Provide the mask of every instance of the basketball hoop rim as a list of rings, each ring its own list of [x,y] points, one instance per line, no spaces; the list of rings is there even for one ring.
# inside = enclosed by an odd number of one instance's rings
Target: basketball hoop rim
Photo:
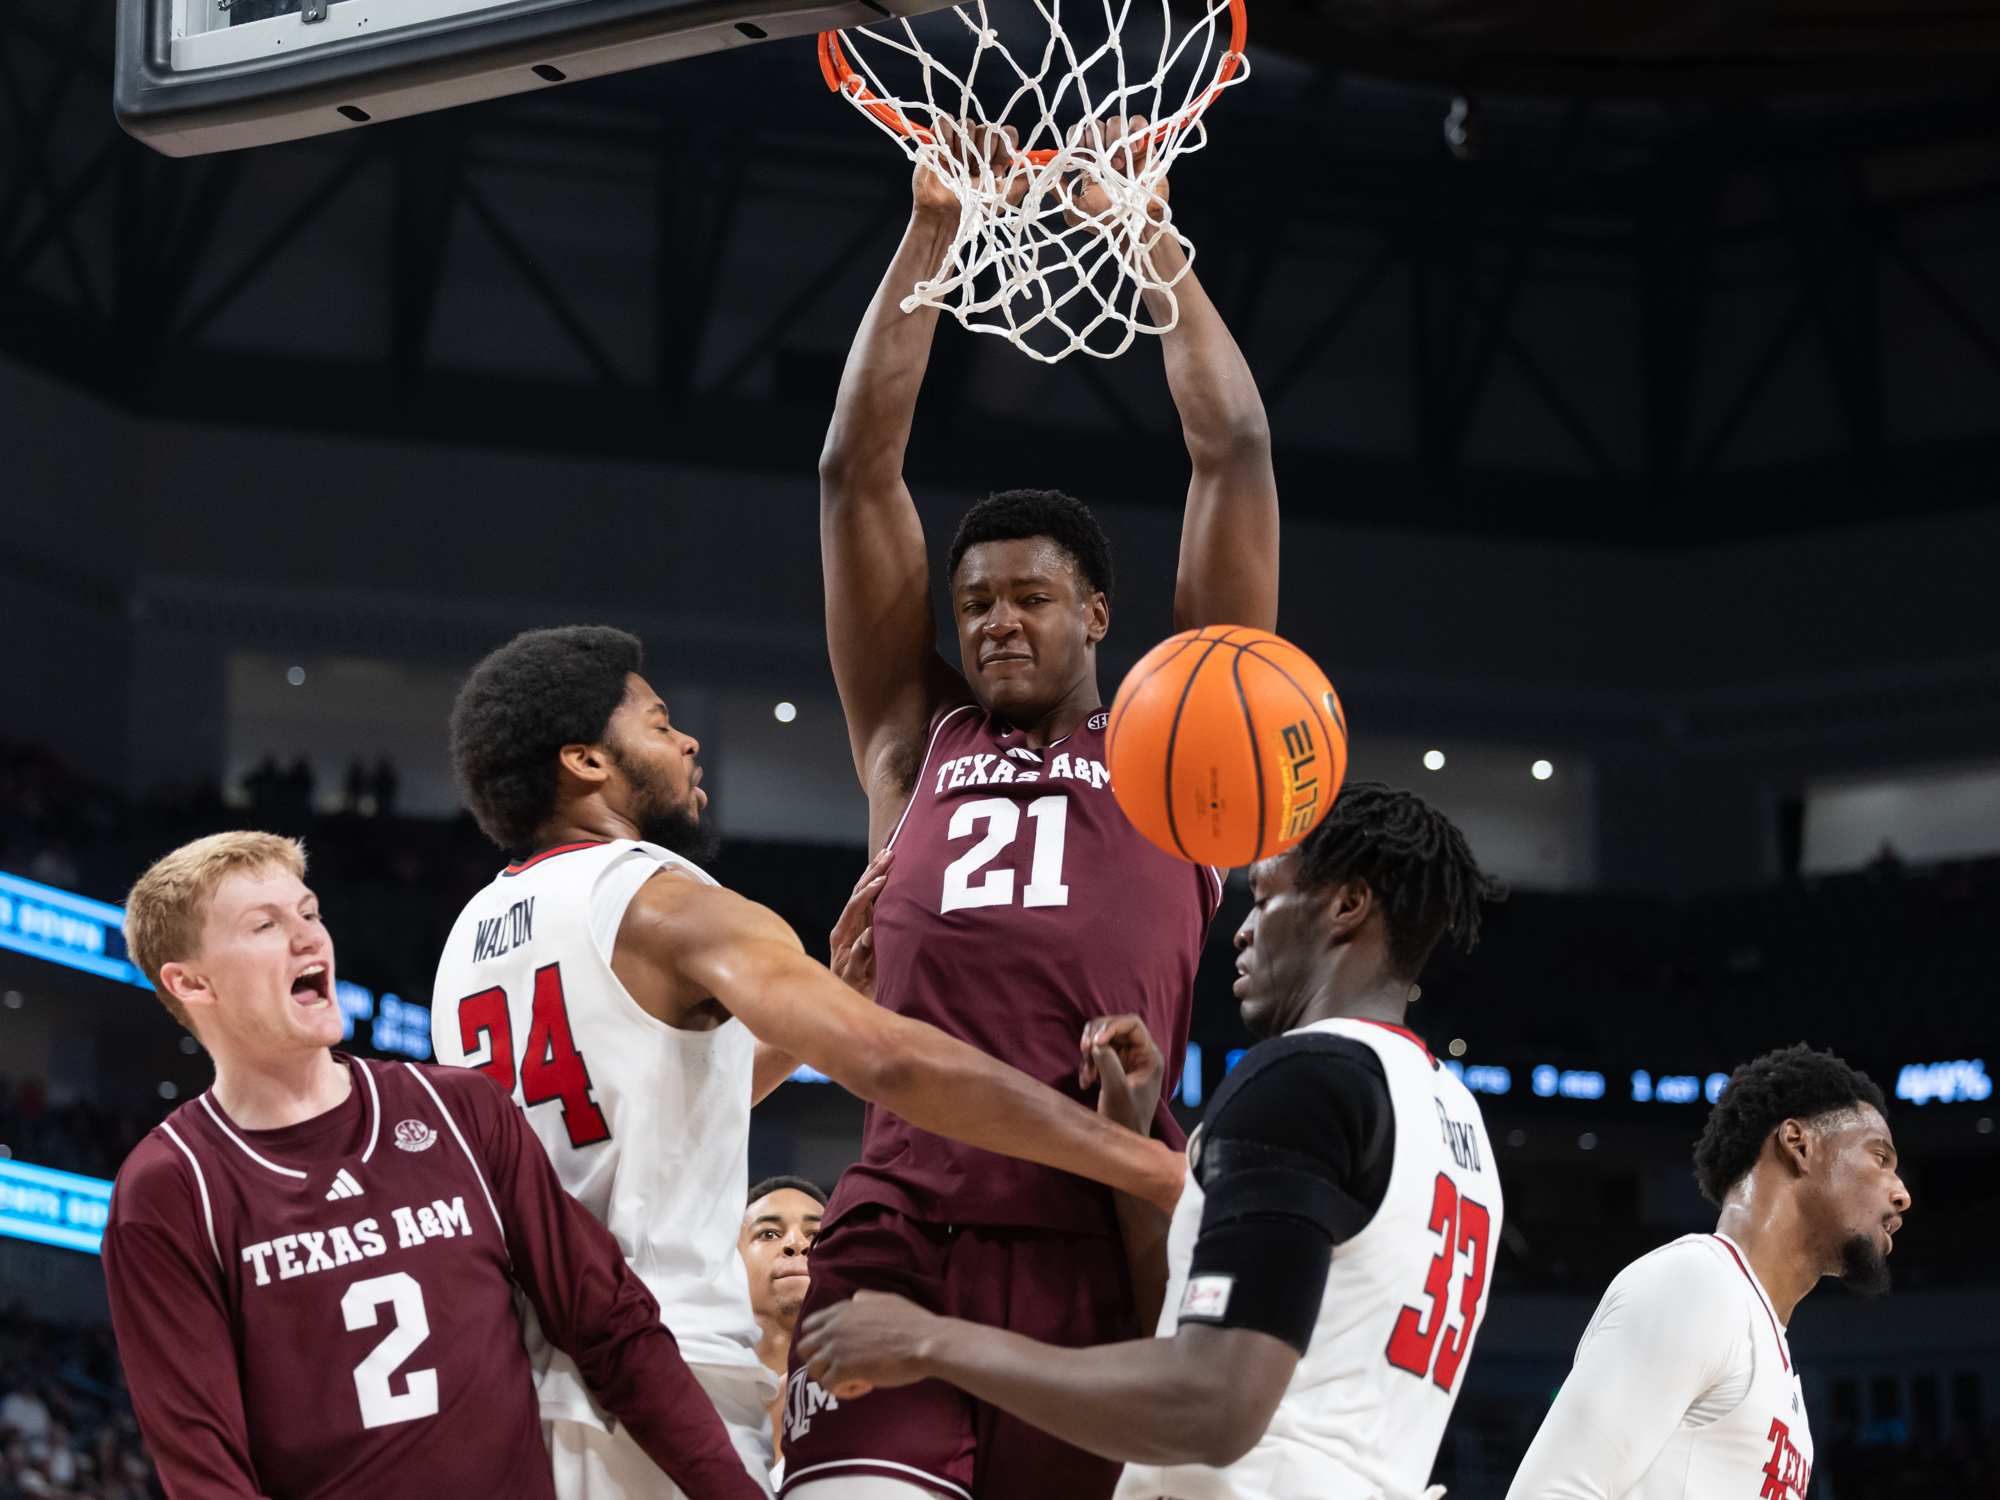
[[[837,30],[819,33],[818,52],[822,74],[830,90],[845,95],[887,127],[924,144],[936,144],[932,131],[907,119],[899,110],[873,93],[844,57]],[[1229,49],[1221,59],[1215,79],[1198,100],[1179,113],[1155,125],[1147,135],[1153,144],[1198,119],[1244,64],[1247,41],[1246,0],[1228,0],[1232,29]],[[1043,167],[1060,153],[1055,150],[1033,150],[1018,155],[1030,165]]]

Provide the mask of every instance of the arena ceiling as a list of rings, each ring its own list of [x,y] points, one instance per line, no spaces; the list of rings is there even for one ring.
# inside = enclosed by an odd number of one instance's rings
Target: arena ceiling
[[[1990,0],[1625,0],[1612,4],[1551,4],[1544,0],[1267,0],[1257,8],[1257,34],[1267,44],[1324,66],[1449,86],[1577,97],[1684,97],[1706,94],[1745,96],[1989,82],[2000,72],[2000,5]]]
[[[1993,503],[2000,419],[2000,5],[1916,7],[1874,0],[1620,6],[1253,0],[1256,76],[1216,108],[1210,147],[1176,169],[1175,205],[1266,393],[1288,511],[1350,522],[1672,548]],[[314,429],[811,474],[844,348],[907,212],[907,171],[893,149],[822,89],[805,43],[778,43],[316,140],[205,159],[170,161],[123,137],[110,117],[110,0],[12,0],[0,10],[0,349],[151,418]],[[910,461],[915,479],[962,489],[1051,481],[1104,500],[1179,505],[1185,466],[1156,353],[1045,368],[947,324],[938,342]],[[1465,131],[1453,150],[1443,127],[1460,94]]]

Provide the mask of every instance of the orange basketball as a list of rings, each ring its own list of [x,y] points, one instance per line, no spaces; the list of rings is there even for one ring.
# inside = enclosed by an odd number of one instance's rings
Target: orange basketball
[[[1243,627],[1213,626],[1172,636],[1143,657],[1122,683],[1110,713],[1107,735],[1111,788],[1134,826],[1160,848],[1185,860],[1224,867],[1242,866],[1280,854],[1304,838],[1328,811],[1343,781],[1347,757],[1345,716],[1327,678],[1307,655],[1275,634]]]

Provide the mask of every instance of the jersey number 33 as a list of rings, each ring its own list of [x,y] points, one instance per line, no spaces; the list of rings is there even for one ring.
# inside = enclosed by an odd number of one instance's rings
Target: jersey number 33
[[[1440,1171],[1435,1180],[1433,1203],[1428,1223],[1429,1231],[1442,1235],[1442,1246],[1430,1263],[1422,1292],[1430,1300],[1427,1310],[1405,1305],[1399,1314],[1385,1353],[1391,1364],[1421,1379],[1428,1376],[1449,1395],[1469,1346],[1487,1274],[1491,1217],[1486,1207],[1462,1195],[1450,1176]],[[1450,1325],[1452,1276],[1460,1255],[1468,1257],[1458,1296],[1459,1325]]]

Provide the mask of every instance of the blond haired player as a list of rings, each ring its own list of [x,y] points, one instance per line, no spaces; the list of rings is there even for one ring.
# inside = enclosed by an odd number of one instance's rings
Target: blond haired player
[[[160,859],[137,882],[126,905],[128,948],[170,1012],[202,1041],[215,1066],[214,1086],[178,1109],[136,1147],[119,1172],[102,1252],[118,1347],[146,1443],[174,1500],[553,1500],[535,1391],[515,1303],[523,1295],[602,1405],[688,1494],[749,1500],[758,1495],[640,1278],[629,1270],[610,1235],[567,1195],[520,1114],[489,1080],[458,1070],[367,1061],[331,1051],[342,1035],[333,950],[296,841],[239,831],[203,838]]]

